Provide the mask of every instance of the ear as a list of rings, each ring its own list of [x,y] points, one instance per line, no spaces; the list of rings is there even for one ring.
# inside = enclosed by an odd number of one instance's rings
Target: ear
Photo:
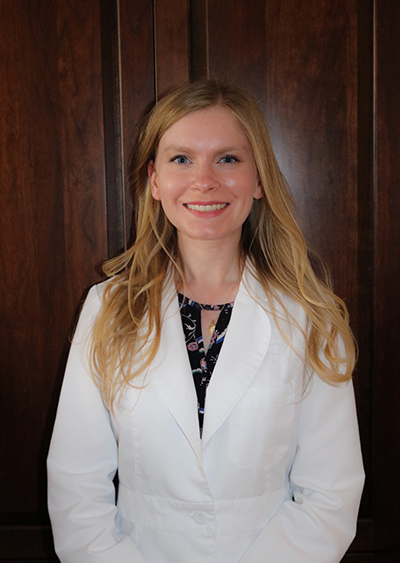
[[[152,195],[154,199],[160,201],[160,197],[157,183],[156,179],[157,177],[154,160],[150,160],[148,164],[148,174],[151,190]]]
[[[261,184],[260,180],[259,180],[256,187],[252,198],[257,200],[262,198],[263,192],[261,185]]]

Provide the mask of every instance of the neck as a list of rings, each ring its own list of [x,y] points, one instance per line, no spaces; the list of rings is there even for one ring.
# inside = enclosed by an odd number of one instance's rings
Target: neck
[[[187,296],[201,303],[214,304],[221,304],[235,299],[241,278],[239,245],[226,245],[209,241],[199,243],[195,241],[189,245],[180,241],[179,247],[184,267],[185,281],[184,287],[179,289]]]

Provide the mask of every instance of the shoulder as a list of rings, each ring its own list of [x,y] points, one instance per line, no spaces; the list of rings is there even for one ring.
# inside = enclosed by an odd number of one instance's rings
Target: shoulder
[[[244,292],[251,298],[270,316],[276,320],[291,324],[305,328],[307,323],[307,317],[306,312],[302,304],[279,288],[272,285],[266,289],[258,280],[256,272],[251,266],[247,266],[243,274],[243,278],[240,290]]]
[[[107,280],[100,283],[94,285],[90,287],[83,305],[83,311],[85,310],[95,312],[97,312],[101,306],[106,288],[110,286],[110,280]]]
[[[102,306],[103,301],[103,297],[107,287],[110,287],[111,281],[109,279],[98,284],[93,285],[89,290],[84,301],[80,312],[78,324],[76,329],[76,333],[82,333],[82,332],[92,328],[94,322]]]
[[[252,300],[253,313],[255,313],[255,308],[262,311],[262,314],[268,318],[271,333],[270,350],[275,349],[277,354],[289,354],[290,350],[301,360],[302,366],[305,361],[308,336],[308,318],[305,310],[302,304],[283,291],[276,287],[266,288],[258,281],[256,276],[251,270],[247,270],[244,274],[243,278],[242,291],[248,295],[249,305]]]
[[[118,276],[114,276],[114,277],[107,279],[104,281],[94,285],[89,289],[86,299],[84,303],[84,307],[98,309],[100,308],[104,301],[105,294],[114,288],[119,287],[124,284],[119,282]]]

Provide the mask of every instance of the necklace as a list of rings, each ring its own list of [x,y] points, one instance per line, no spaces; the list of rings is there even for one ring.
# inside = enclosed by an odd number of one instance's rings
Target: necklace
[[[207,318],[210,322],[208,329],[208,332],[211,337],[213,336],[219,317],[221,313],[224,309],[235,286],[236,286],[237,282],[234,283],[229,292],[226,300],[223,306],[219,309],[219,313],[216,319],[211,319],[211,320],[202,304],[198,301],[193,292],[191,288],[188,284],[189,283],[185,282],[187,287],[188,288],[195,299],[195,300],[199,305],[201,309],[204,313]]]

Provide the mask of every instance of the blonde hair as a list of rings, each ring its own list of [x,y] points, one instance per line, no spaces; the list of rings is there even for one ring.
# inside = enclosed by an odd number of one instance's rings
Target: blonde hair
[[[329,384],[338,384],[349,380],[355,363],[355,342],[349,327],[347,309],[342,300],[334,294],[326,270],[318,278],[311,265],[303,236],[293,216],[293,205],[291,196],[274,154],[266,124],[257,103],[249,92],[233,84],[222,84],[215,80],[204,80],[183,85],[167,95],[157,103],[141,124],[134,154],[132,182],[136,231],[134,243],[127,251],[105,263],[104,271],[111,278],[104,292],[103,303],[94,324],[91,345],[92,372],[106,403],[111,409],[115,398],[126,385],[134,385],[135,377],[146,372],[159,349],[162,320],[161,306],[164,283],[172,280],[178,284],[184,282],[175,229],[165,216],[160,203],[152,197],[147,171],[149,161],[154,160],[159,142],[166,130],[187,114],[215,106],[223,108],[235,118],[251,145],[263,192],[262,199],[254,201],[249,217],[243,224],[241,258],[250,260],[256,277],[270,298],[272,310],[279,327],[279,318],[273,305],[274,299],[286,313],[287,320],[302,331],[306,344],[305,364]],[[282,292],[301,304],[307,316],[307,326],[302,328],[288,312],[281,297]]]

